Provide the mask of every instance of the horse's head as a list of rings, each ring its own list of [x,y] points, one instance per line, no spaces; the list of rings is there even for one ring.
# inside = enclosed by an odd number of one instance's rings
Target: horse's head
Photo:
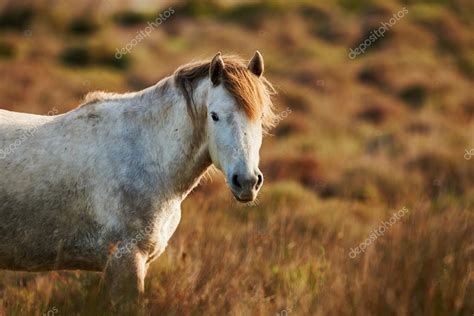
[[[229,187],[237,200],[241,202],[249,202],[255,199],[263,183],[263,175],[259,168],[259,152],[262,142],[262,138],[265,127],[271,123],[272,107],[269,92],[271,86],[262,76],[264,67],[263,58],[258,51],[246,66],[223,59],[219,52],[213,59],[209,67],[210,83],[208,94],[207,132],[210,155],[214,165],[224,173]]]

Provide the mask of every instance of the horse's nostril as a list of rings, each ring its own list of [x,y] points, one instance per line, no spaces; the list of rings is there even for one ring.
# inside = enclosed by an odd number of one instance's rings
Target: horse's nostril
[[[236,174],[235,173],[232,177],[232,184],[237,187],[239,188],[243,188],[242,187],[238,180],[238,175]]]
[[[263,178],[262,174],[258,174],[257,177],[257,181],[256,186],[257,190],[261,185],[263,182]]]

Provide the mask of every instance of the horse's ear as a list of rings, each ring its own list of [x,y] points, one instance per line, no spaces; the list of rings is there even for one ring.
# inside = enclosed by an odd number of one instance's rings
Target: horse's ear
[[[216,86],[221,82],[223,74],[224,68],[224,63],[220,52],[218,52],[214,57],[211,62],[210,67],[210,79],[214,86]]]
[[[248,69],[258,77],[259,77],[263,74],[264,68],[264,63],[263,58],[259,51],[257,50],[254,55],[250,61],[248,65]]]

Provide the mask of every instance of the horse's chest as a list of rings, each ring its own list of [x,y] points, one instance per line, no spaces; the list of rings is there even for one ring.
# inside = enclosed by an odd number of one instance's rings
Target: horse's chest
[[[180,221],[181,215],[181,211],[179,206],[167,211],[165,215],[161,216],[154,227],[154,231],[152,235],[152,243],[154,246],[150,253],[150,259],[160,255],[165,249],[167,245],[169,240],[175,232]]]

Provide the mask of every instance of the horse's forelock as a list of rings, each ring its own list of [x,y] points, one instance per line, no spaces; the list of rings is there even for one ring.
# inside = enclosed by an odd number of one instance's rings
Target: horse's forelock
[[[222,56],[225,65],[222,81],[225,87],[234,98],[244,111],[250,120],[254,120],[262,116],[264,129],[266,130],[272,127],[274,120],[273,105],[270,96],[276,92],[270,82],[263,77],[259,78],[252,73],[241,58],[234,56]],[[191,113],[195,113],[195,108],[192,98],[192,94],[193,82],[198,79],[201,79],[209,75],[210,61],[203,61],[188,64],[181,67],[175,72],[175,81],[182,91],[185,97],[188,107]]]

